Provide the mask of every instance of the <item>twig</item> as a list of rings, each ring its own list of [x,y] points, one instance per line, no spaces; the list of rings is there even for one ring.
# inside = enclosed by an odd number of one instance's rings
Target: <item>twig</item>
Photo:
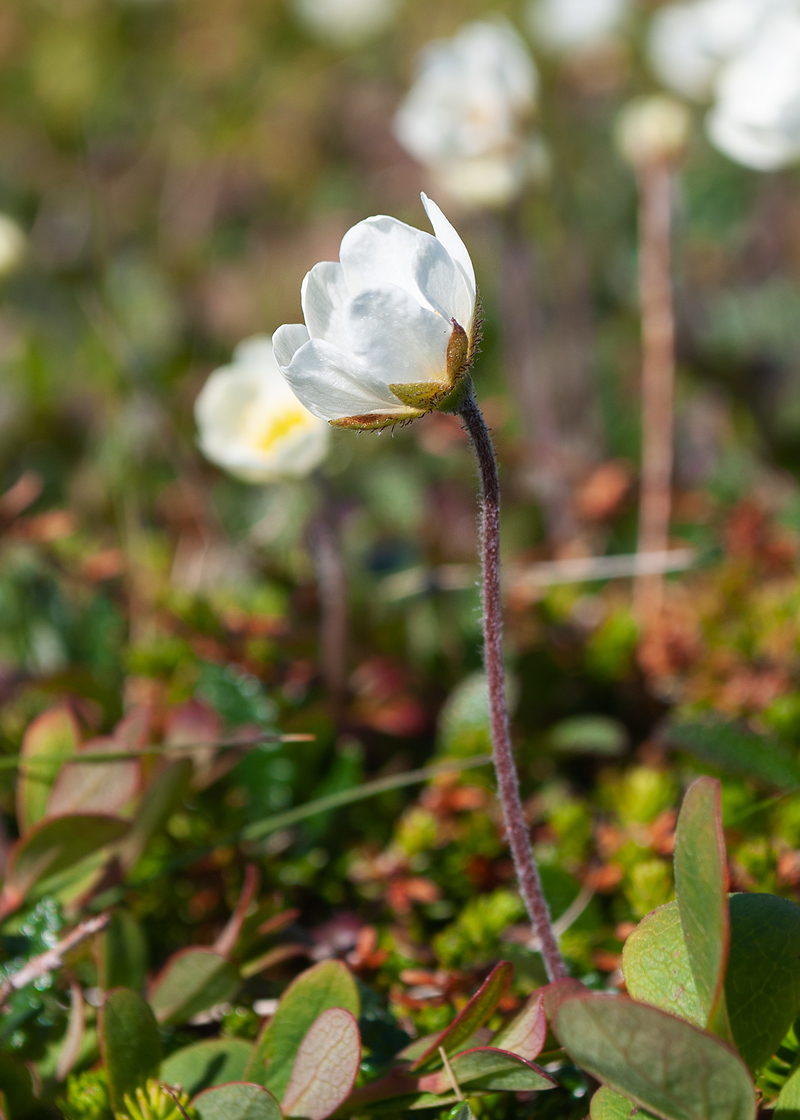
[[[457,1099],[460,1102],[464,1100],[464,1096],[457,1081],[444,1048],[441,1045],[438,1050],[443,1062],[443,1064]]]
[[[506,698],[502,640],[502,616],[499,545],[500,525],[500,491],[496,460],[490,434],[471,390],[459,412],[471,439],[478,463],[481,489],[480,541],[483,585],[484,658],[489,691],[490,713],[494,763],[507,833],[520,891],[538,940],[549,979],[553,981],[568,976],[552,927],[549,908],[544,894],[525,819],[512,747]]]
[[[507,585],[516,593],[565,584],[627,578],[642,575],[684,571],[694,567],[698,558],[697,553],[689,548],[663,551],[596,557],[581,557],[523,565],[513,563],[503,567],[507,574]],[[390,575],[383,580],[381,586],[382,595],[387,601],[398,600],[431,591],[453,591],[468,590],[476,585],[476,571],[469,564],[445,564],[432,568],[418,566]]]
[[[110,913],[106,912],[81,923],[69,934],[50,949],[28,961],[19,971],[8,977],[0,985],[0,1009],[4,1006],[12,994],[49,972],[59,970],[64,965],[64,955],[90,937],[105,929],[110,919]]]
[[[641,164],[638,173],[640,196],[640,278],[643,354],[642,383],[642,456],[638,548],[641,553],[667,550],[669,536],[673,452],[675,357],[675,333],[671,267],[671,169],[668,161],[654,160]],[[662,606],[664,581],[660,573],[637,576],[635,591],[635,607],[640,620],[646,623],[658,614]]]

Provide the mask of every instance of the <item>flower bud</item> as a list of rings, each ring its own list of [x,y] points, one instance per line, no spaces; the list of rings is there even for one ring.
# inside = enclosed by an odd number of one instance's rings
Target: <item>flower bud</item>
[[[653,95],[635,99],[622,110],[616,123],[615,136],[617,147],[625,159],[635,167],[664,163],[676,163],[684,153],[688,143],[691,125],[691,117],[686,105],[666,95]]]

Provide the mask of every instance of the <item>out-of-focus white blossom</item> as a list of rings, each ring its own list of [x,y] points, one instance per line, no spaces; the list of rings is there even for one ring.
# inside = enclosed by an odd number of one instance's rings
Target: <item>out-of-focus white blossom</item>
[[[340,247],[340,261],[315,264],[304,280],[300,297],[306,324],[284,325],[273,335],[275,358],[287,381],[307,409],[336,426],[357,429],[378,429],[421,416],[440,405],[467,373],[475,347],[477,294],[473,267],[465,244],[439,208],[423,195],[423,203],[435,233],[435,237],[388,216],[370,217],[347,231]]]
[[[505,20],[487,21],[469,23],[451,39],[431,42],[421,53],[415,82],[395,117],[395,133],[408,152],[432,170],[437,183],[459,201],[478,206],[502,205],[510,200],[541,169],[541,142],[532,145],[529,124],[536,102],[539,75],[524,41]]]
[[[609,39],[621,26],[630,9],[630,0],[533,0],[528,9],[528,21],[532,34],[547,48],[556,52],[566,52],[587,48]]]
[[[686,105],[667,95],[653,95],[638,98],[628,104],[620,113],[616,127],[617,146],[626,160],[636,167],[654,163],[672,163],[682,155],[687,145],[691,124],[691,117]]]
[[[255,337],[240,344],[235,350],[232,364],[217,370],[210,375],[195,404],[195,417],[199,432],[199,446],[207,458],[230,473],[248,482],[267,482],[283,476],[298,477],[306,475],[320,464],[327,451],[330,432],[326,424],[303,407],[286,383],[275,361],[270,337]]]
[[[749,45],[721,71],[716,87],[716,103],[708,117],[708,133],[715,146],[735,161],[755,169],[767,171],[776,169],[800,159],[800,6],[794,11],[786,11],[775,16],[764,25]]]
[[[735,56],[769,20],[782,12],[798,8],[798,0],[689,0],[660,8],[653,17],[649,31],[648,51],[653,68],[662,81],[673,90],[691,99],[702,100],[710,95],[714,81],[722,65]]]
[[[0,213],[0,277],[6,276],[15,270],[24,258],[27,247],[27,239],[22,229],[14,219],[7,215]]]
[[[315,36],[336,46],[344,47],[355,46],[380,33],[392,22],[397,12],[398,0],[290,0],[299,19]]]

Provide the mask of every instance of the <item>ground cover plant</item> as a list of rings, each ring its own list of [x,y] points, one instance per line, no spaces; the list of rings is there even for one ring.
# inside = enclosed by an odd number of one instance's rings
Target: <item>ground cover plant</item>
[[[732,1120],[800,1112],[800,705],[798,581],[798,358],[800,13],[794,0],[758,5],[731,0],[444,0],[435,6],[389,0],[8,0],[0,15],[0,1102],[4,1120],[189,1120],[394,1116]]]

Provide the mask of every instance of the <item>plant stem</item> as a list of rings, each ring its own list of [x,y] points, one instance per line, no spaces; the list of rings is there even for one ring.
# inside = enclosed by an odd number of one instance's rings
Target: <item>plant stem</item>
[[[500,519],[500,491],[496,460],[489,429],[471,391],[459,411],[472,442],[479,468],[481,496],[480,541],[483,587],[484,658],[488,682],[494,763],[509,843],[516,871],[520,891],[539,942],[548,976],[551,981],[566,977],[567,971],[553,931],[548,904],[543,893],[540,875],[531,846],[529,832],[525,819],[513,754],[506,700],[502,640],[502,618],[499,541]]]
[[[671,505],[671,481],[673,465],[673,428],[675,365],[675,336],[671,265],[671,172],[669,162],[657,161],[639,167],[640,213],[640,278],[643,354],[642,385],[642,455],[638,547],[639,553],[664,552],[668,549]],[[658,573],[637,577],[635,589],[635,608],[640,621],[647,622],[658,616],[663,602],[664,577]]]

